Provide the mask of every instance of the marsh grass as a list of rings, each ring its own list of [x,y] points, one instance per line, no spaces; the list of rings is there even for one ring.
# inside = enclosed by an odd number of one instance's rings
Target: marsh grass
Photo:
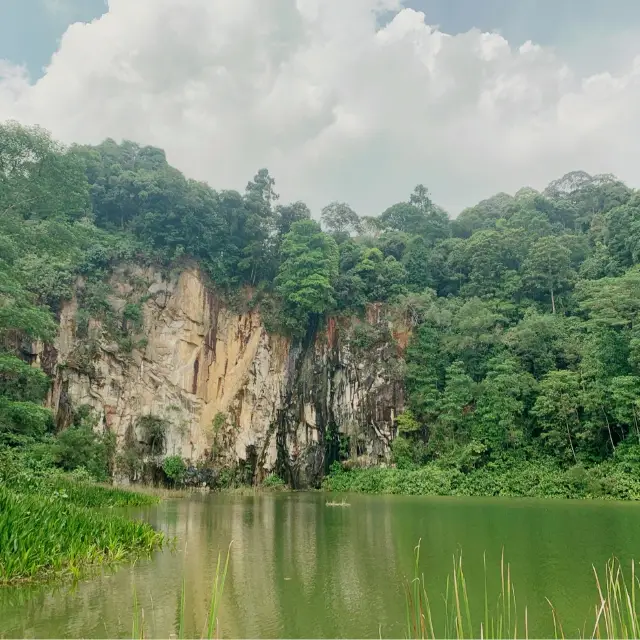
[[[200,637],[209,640],[220,637],[221,630],[218,616],[228,569],[231,545],[230,545],[223,564],[221,551],[218,555],[206,619]],[[178,599],[175,626],[175,636],[180,640],[186,639],[185,621],[186,599],[186,581],[184,577]],[[133,595],[133,611],[132,638],[140,639],[145,638],[144,609],[139,604],[136,591],[134,586]]]
[[[447,577],[442,603],[443,610],[435,613],[428,595],[423,574],[419,572],[420,541],[415,549],[414,579],[405,583],[406,603],[406,625],[408,637],[415,638],[519,638],[518,612],[514,587],[512,583],[510,566],[505,564],[503,555],[500,566],[500,589],[494,606],[490,604],[487,582],[486,556],[484,560],[484,584],[483,619],[475,624],[472,618],[469,595],[463,569],[462,554],[457,554],[453,556],[452,574]],[[519,629],[524,633],[524,637],[528,638],[528,623],[526,607],[524,613],[524,628]],[[441,623],[437,627],[436,619]]]
[[[146,504],[154,504],[163,499],[173,499],[186,498],[195,494],[209,493],[209,489],[200,487],[174,488],[156,486],[143,484],[131,486],[126,485],[122,486],[103,484],[94,485],[110,490],[141,496],[143,500],[148,500],[145,502],[141,502],[139,506],[143,506]],[[134,507],[139,505],[130,505]]]
[[[114,563],[149,553],[164,544],[164,534],[155,531],[149,524],[131,520],[116,514],[82,506],[56,495],[22,494],[0,487],[0,584],[6,584],[67,576],[78,577],[82,569]]]
[[[529,638],[529,622],[527,608],[522,609],[523,618],[519,618],[519,611],[509,565],[502,556],[499,569],[500,587],[495,604],[491,606],[487,583],[486,557],[484,563],[484,582],[483,617],[481,621],[472,619],[469,595],[463,569],[462,554],[456,554],[453,558],[453,571],[447,578],[440,609],[436,610],[426,588],[424,574],[419,571],[420,542],[415,549],[414,579],[405,582],[406,609],[406,633],[408,638]],[[630,576],[626,576],[619,561],[613,557],[607,564],[602,578],[594,567],[596,601],[593,610],[593,619],[585,621],[582,629],[570,637],[602,639],[620,639],[640,638],[640,618],[637,601],[637,596],[640,591],[640,580],[637,574],[635,561],[631,561]],[[561,615],[547,598],[550,620],[553,624],[555,638],[564,640],[565,636]]]
[[[101,484],[80,483],[62,478],[57,480],[51,487],[57,497],[67,500],[77,505],[89,508],[116,507],[132,507],[154,505],[160,501],[160,496],[148,493],[143,493]]]
[[[592,634],[592,638],[638,638],[640,634],[640,628],[638,608],[636,601],[637,589],[640,585],[636,570],[635,561],[631,562],[631,577],[626,579],[620,563],[614,558],[607,563],[602,581],[596,569],[593,569],[599,598],[599,602],[595,608],[595,621]]]

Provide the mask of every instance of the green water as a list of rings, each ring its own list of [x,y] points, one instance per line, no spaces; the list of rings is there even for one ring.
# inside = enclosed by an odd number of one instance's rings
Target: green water
[[[486,552],[490,593],[497,592],[501,549],[511,565],[519,608],[527,606],[530,635],[549,636],[554,630],[546,598],[550,599],[560,614],[566,636],[577,635],[596,600],[591,563],[600,568],[613,553],[625,562],[640,555],[640,505],[621,503],[496,499],[349,496],[350,508],[326,507],[327,496],[316,492],[242,497],[213,495],[168,501],[138,513],[178,540],[176,551],[159,553],[150,559],[70,585],[0,589],[0,637],[124,637],[131,634],[134,587],[144,614],[146,637],[168,637],[173,631],[183,575],[186,580],[186,630],[193,636],[202,632],[217,554],[233,541],[229,571],[220,616],[223,637],[404,637],[404,578],[413,574],[413,546],[422,538],[422,565],[433,601],[439,601],[455,550],[462,549],[469,592],[476,603],[474,612],[482,616],[484,575],[482,555]]]

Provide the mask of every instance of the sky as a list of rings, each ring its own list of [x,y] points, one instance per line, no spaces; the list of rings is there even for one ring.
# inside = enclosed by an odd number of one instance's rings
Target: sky
[[[259,168],[268,166],[283,201],[305,200],[316,214],[328,201],[346,201],[362,215],[377,215],[391,204],[406,199],[416,183],[425,183],[435,200],[453,214],[499,191],[514,192],[524,185],[539,188],[570,170],[583,169],[590,173],[614,173],[634,187],[640,184],[640,1],[631,0],[258,0],[0,0],[0,117],[43,126],[64,142],[98,143],[105,138],[128,139],[165,148],[169,161],[191,178],[208,181],[214,188],[242,188]]]

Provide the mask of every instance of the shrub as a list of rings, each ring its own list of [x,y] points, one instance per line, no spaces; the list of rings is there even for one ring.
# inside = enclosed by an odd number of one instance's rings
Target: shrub
[[[393,440],[391,445],[392,461],[396,464],[398,468],[411,468],[424,462],[426,454],[426,449],[424,443],[420,441],[416,441],[400,436]]]
[[[58,435],[54,447],[57,464],[66,471],[71,471],[84,467],[95,479],[104,480],[109,476],[110,460],[116,445],[112,435],[101,436],[97,434],[87,425],[69,427]]]
[[[178,485],[182,483],[184,479],[186,471],[186,464],[180,456],[174,455],[164,459],[162,467],[164,472],[173,485]]]
[[[142,472],[143,467],[141,454],[134,446],[128,445],[116,457],[116,468],[119,473],[125,476],[132,482],[136,480]]]
[[[286,485],[285,481],[276,474],[272,473],[265,478],[263,482],[263,485],[265,488],[278,489],[284,488]]]

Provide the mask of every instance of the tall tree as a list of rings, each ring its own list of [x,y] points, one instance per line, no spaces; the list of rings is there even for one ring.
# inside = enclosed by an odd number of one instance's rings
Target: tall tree
[[[534,243],[524,264],[524,277],[530,291],[536,296],[544,292],[548,293],[551,301],[552,313],[556,314],[556,298],[558,294],[564,292],[572,281],[574,275],[571,266],[571,252],[562,242],[560,238],[548,236],[539,239]]]
[[[275,282],[277,290],[284,300],[286,317],[285,321],[292,331],[301,336],[308,327],[310,316],[324,313],[332,308],[335,303],[333,283],[338,274],[339,252],[335,241],[327,234],[323,233],[318,223],[312,220],[304,220],[293,223],[291,231],[286,235],[282,247],[282,261]]]
[[[361,231],[361,227],[360,220],[356,212],[346,203],[334,201],[329,204],[322,209],[321,216],[322,221],[329,231],[335,233],[349,233]]]
[[[581,391],[579,377],[577,373],[570,371],[559,371],[555,370],[548,373],[540,382],[539,391],[532,413],[539,418],[542,428],[542,436],[553,450],[559,451],[570,449],[573,460],[577,463],[576,440],[581,435],[581,425],[579,411],[581,404]]]

